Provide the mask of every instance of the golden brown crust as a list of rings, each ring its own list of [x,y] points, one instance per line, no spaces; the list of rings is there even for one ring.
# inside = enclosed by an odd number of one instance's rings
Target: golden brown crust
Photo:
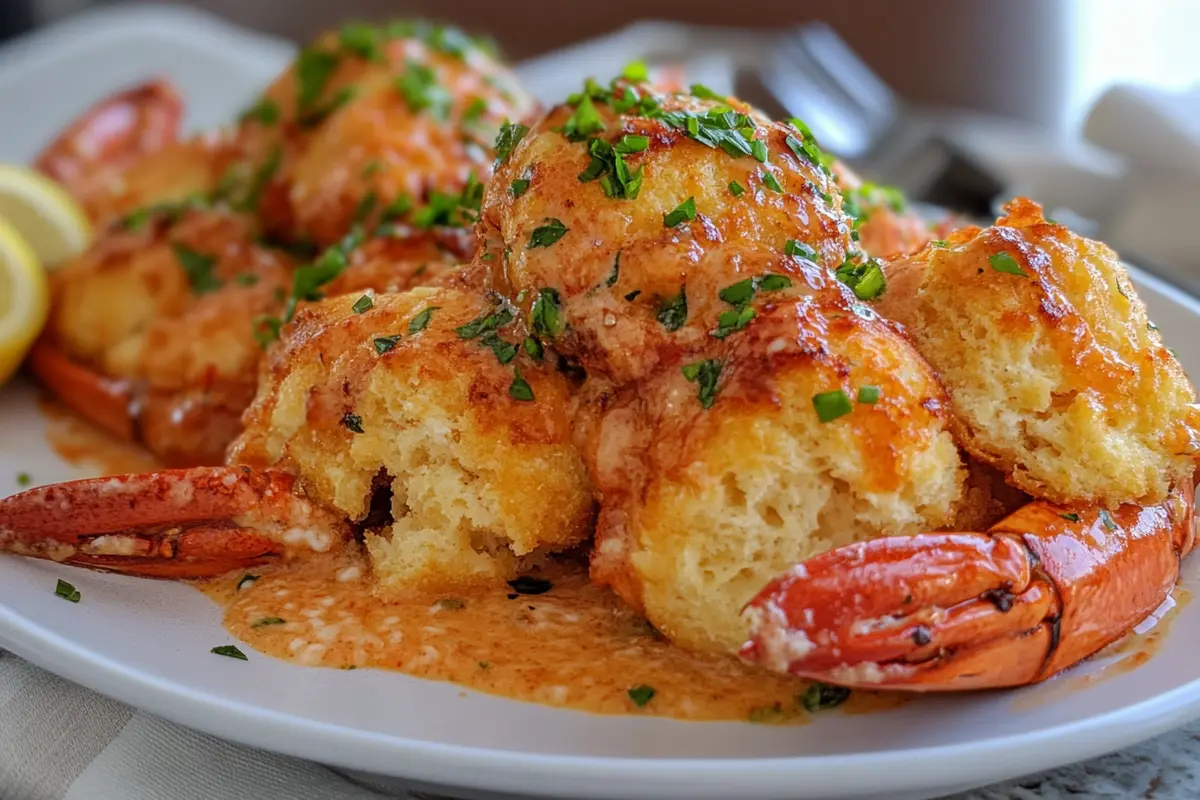
[[[1123,266],[1110,249],[1045,220],[1040,207],[1028,200],[1015,200],[994,227],[957,230],[944,246],[929,246],[908,260],[892,265],[892,286],[879,305],[880,311],[906,325],[918,349],[937,370],[953,401],[957,437],[973,456],[1001,470],[1015,486],[1035,496],[1065,503],[1096,502],[1110,507],[1123,502],[1151,503],[1162,499],[1172,483],[1192,477],[1200,416],[1191,384],[1151,324]]]
[[[626,135],[647,137],[647,148],[623,157],[631,174],[641,170],[642,182],[636,198],[608,197],[601,180],[580,181],[592,161],[588,141],[572,141],[560,131],[573,112],[571,106],[559,106],[528,132],[502,166],[486,192],[478,230],[482,242],[481,263],[495,288],[528,312],[542,290],[557,291],[566,328],[553,344],[559,351],[580,361],[589,374],[602,374],[617,382],[632,381],[689,351],[704,347],[719,315],[730,307],[718,298],[720,290],[743,279],[771,273],[789,276],[796,293],[843,291],[830,272],[845,260],[850,247],[848,219],[838,211],[838,189],[820,166],[795,154],[786,141],[800,142],[801,132],[769,120],[733,98],[729,105],[748,115],[754,139],[766,144],[767,164],[750,155],[738,157],[703,143],[661,120],[632,112],[618,115],[606,102],[593,105],[604,127],[598,135],[605,142],[619,144]],[[678,95],[655,95],[661,113],[704,114],[720,102]],[[659,320],[661,311],[684,291],[687,300],[686,323],[672,331]],[[691,197],[695,203],[695,219],[667,228],[664,219]],[[567,229],[556,241],[539,246],[534,233],[556,223]],[[784,252],[790,239],[813,249],[810,258]],[[519,198],[512,192],[513,181],[529,181]]]
[[[546,360],[536,361],[523,350],[521,327],[513,321],[500,327],[497,336],[517,351],[500,357],[504,344],[485,344],[486,337],[463,338],[456,330],[504,308],[481,296],[443,288],[376,297],[370,310],[354,313],[355,295],[334,298],[303,308],[269,357],[258,397],[245,414],[246,432],[230,451],[232,461],[279,466],[295,474],[317,500],[366,525],[379,482],[391,489],[391,527],[372,527],[366,539],[382,586],[390,590],[512,579],[522,559],[540,552],[573,546],[589,535],[592,503],[583,465],[572,444],[568,412],[571,385]],[[511,393],[518,374],[532,392],[533,401],[517,399]]]
[[[705,410],[697,387],[675,363],[640,384],[610,393],[594,388],[581,404],[579,436],[601,505],[592,566],[593,579],[612,588],[677,643],[693,648],[734,650],[745,640],[739,610],[772,576],[829,547],[888,533],[908,535],[951,523],[966,474],[947,428],[943,393],[926,364],[888,324],[869,311],[805,298],[765,305],[752,327],[712,348],[707,355],[722,364],[714,402]],[[816,395],[840,390],[852,411],[822,423],[813,402]],[[857,400],[864,386],[879,389],[875,404]]]

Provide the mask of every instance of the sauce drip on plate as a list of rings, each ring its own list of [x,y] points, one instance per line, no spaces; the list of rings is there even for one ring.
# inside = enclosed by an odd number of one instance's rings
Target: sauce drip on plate
[[[476,589],[456,594],[378,598],[373,594],[366,560],[351,553],[250,570],[256,581],[238,573],[196,585],[225,608],[225,624],[232,634],[264,654],[309,665],[339,668],[385,668],[517,699],[592,712],[646,714],[693,720],[749,720],[766,723],[794,723],[810,719],[802,700],[809,683],[748,666],[731,656],[690,654],[672,645],[608,591],[589,583],[585,561],[569,557],[552,560],[515,588]],[[850,712],[892,707],[903,701],[899,696],[855,691],[841,708]]]

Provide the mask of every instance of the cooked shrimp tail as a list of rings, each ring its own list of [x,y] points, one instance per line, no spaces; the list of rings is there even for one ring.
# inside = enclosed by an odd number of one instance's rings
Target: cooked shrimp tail
[[[125,441],[133,441],[137,438],[135,419],[132,409],[135,402],[132,388],[128,380],[102,374],[74,360],[52,343],[43,338],[37,341],[31,350],[28,363],[32,371],[42,384],[71,409],[106,432]]]
[[[297,490],[293,477],[279,470],[253,470],[245,466],[161,471],[156,473],[81,480],[31,489],[0,501],[0,550],[92,568],[158,578],[201,578],[288,557],[328,551],[349,538],[349,530],[343,519],[316,506]]]
[[[1031,502],[993,526],[987,533],[946,533],[880,538],[838,548],[808,560],[768,586],[749,605],[751,637],[741,654],[774,669],[842,685],[922,691],[950,691],[1014,686],[1045,680],[1122,637],[1163,602],[1178,578],[1180,559],[1193,548],[1193,491],[1191,483],[1174,489],[1163,503],[1146,506],[1126,504],[1114,511],[1073,509],[1043,501]]]

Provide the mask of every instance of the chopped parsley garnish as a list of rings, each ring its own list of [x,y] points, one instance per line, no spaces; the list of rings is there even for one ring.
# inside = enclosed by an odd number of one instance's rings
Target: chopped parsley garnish
[[[1101,509],[1098,514],[1099,519],[1106,530],[1111,532],[1117,530],[1118,525],[1107,510]]]
[[[751,153],[755,159],[761,163],[766,163],[768,156],[768,151],[765,142],[758,140],[751,141]]]
[[[530,180],[521,178],[512,181],[510,185],[510,192],[514,198],[519,198],[527,191],[530,185]]]
[[[376,192],[371,191],[362,197],[356,207],[353,218],[353,223],[360,223],[366,220],[375,209],[378,200]]]
[[[136,232],[142,230],[152,219],[162,216],[170,224],[177,222],[187,211],[206,208],[210,206],[210,199],[202,194],[197,193],[188,196],[184,200],[177,202],[166,202],[154,204],[137,209],[120,218],[115,224],[124,230]]]
[[[363,433],[362,420],[361,416],[349,412],[345,412],[341,419],[341,424],[349,430],[355,433]]]
[[[266,160],[255,169],[245,193],[241,199],[233,202],[234,209],[241,211],[252,211],[256,209],[262,194],[268,184],[276,174],[282,162],[283,152],[282,147],[277,146],[271,150]]]
[[[639,166],[637,170],[631,172],[623,157],[630,152],[628,148],[622,148],[620,144],[615,148],[607,142],[599,138],[590,140],[588,149],[591,159],[587,168],[577,176],[578,180],[585,183],[598,179],[602,189],[607,197],[619,199],[635,199],[638,195],[643,182],[644,167]]]
[[[756,293],[755,280],[752,278],[748,278],[729,286],[719,292],[719,298],[730,304],[737,305],[745,303],[752,299]]]
[[[818,682],[810,685],[798,698],[804,709],[810,712],[815,712],[830,709],[842,704],[850,697],[851,689]]]
[[[529,249],[540,247],[549,247],[561,239],[569,229],[561,221],[555,218],[545,218],[546,224],[535,228],[532,232],[528,245]]]
[[[383,62],[385,58],[381,47],[384,38],[382,29],[376,26],[364,23],[350,22],[343,25],[339,33],[339,41],[342,48],[354,55],[373,62]]]
[[[873,260],[869,260],[859,264],[845,263],[836,270],[836,278],[851,289],[859,300],[872,300],[878,298],[886,288],[885,276],[879,263]]]
[[[239,117],[239,122],[255,121],[265,126],[275,125],[280,120],[280,111],[278,103],[264,96],[253,106],[243,112]]]
[[[264,350],[280,338],[280,331],[284,323],[280,318],[267,315],[259,315],[252,320],[253,335],[260,348]]]
[[[802,241],[789,239],[785,243],[784,251],[786,255],[793,256],[798,256],[810,260],[816,260],[816,252],[811,246]]]
[[[989,257],[988,261],[993,270],[1003,273],[1015,275],[1023,277],[1029,277],[1027,273],[1022,269],[1014,257],[1005,250]]]
[[[949,246],[949,243],[945,240],[933,240],[929,242],[930,246],[937,248],[945,248]]]
[[[509,395],[515,400],[527,402],[533,402],[535,399],[534,394],[530,385],[520,374],[519,370],[514,370],[514,377],[509,388]],[[526,593],[539,593],[537,592],[523,592]]]
[[[610,288],[618,282],[620,271],[620,251],[618,251],[614,259],[614,263],[611,271],[604,283],[605,286]]]
[[[761,172],[761,178],[764,184],[773,191],[777,193],[783,193],[783,188],[773,173],[767,169],[763,169]]]
[[[853,409],[850,398],[843,389],[838,389],[832,391],[820,393],[813,396],[812,402],[821,423],[830,422],[851,413]]]
[[[757,160],[765,162],[767,157],[766,144],[759,140],[754,140],[755,126],[748,116],[724,106],[703,112],[648,110],[646,115],[684,133],[694,140],[709,147],[720,149],[735,158],[753,155]]]
[[[394,349],[401,339],[401,335],[397,334],[389,336],[378,337],[373,340],[374,347],[378,355],[383,355]]]
[[[553,339],[563,332],[566,322],[562,319],[559,293],[554,288],[541,288],[530,309],[530,322],[535,334],[544,339]]]
[[[248,661],[247,656],[237,647],[233,645],[224,645],[212,648],[210,652],[217,655]]]
[[[627,690],[627,694],[631,701],[639,708],[646,706],[656,694],[656,690],[652,687],[647,685],[639,685]]]
[[[718,94],[704,84],[694,83],[689,88],[689,93],[694,96],[703,99],[707,99],[716,100],[724,103],[728,102],[727,98]]]
[[[737,181],[735,180],[729,183],[728,187],[730,191],[735,197],[739,197],[743,195],[746,189]]]
[[[365,294],[353,304],[352,309],[355,314],[360,314],[372,308],[374,304],[372,296],[368,294]]]
[[[435,604],[440,610],[461,610],[466,607],[466,603],[463,599],[455,597],[448,597],[437,600]]]
[[[1072,512],[1073,513],[1065,513],[1058,515],[1062,518],[1068,521],[1073,522],[1078,522],[1080,519],[1080,515]]]
[[[197,252],[181,242],[173,241],[171,245],[177,260],[187,277],[191,290],[195,294],[203,294],[215,291],[221,288],[222,283],[213,270],[218,260],[216,257]]]
[[[528,355],[536,361],[541,361],[544,356],[544,350],[543,346],[539,340],[533,337],[526,337],[523,343],[524,348]]]
[[[632,82],[643,82],[649,80],[649,69],[647,63],[643,60],[638,59],[630,62],[624,67],[621,73],[621,77]]]
[[[234,282],[238,285],[247,287],[255,285],[259,283],[260,279],[258,275],[253,273],[240,273],[234,277]]]
[[[714,338],[722,339],[733,333],[744,329],[756,315],[755,309],[747,304],[729,311],[722,312],[718,318],[718,327],[709,332]]]
[[[71,583],[58,579],[54,593],[55,595],[74,603],[78,603],[81,598],[81,594]]]
[[[251,574],[245,574],[238,582],[236,586],[236,591],[241,591],[245,588],[251,585],[258,580],[259,580],[260,576]]]
[[[678,295],[664,301],[657,314],[658,321],[669,331],[676,331],[684,325],[687,319],[688,311],[686,293],[686,286],[682,286]]]
[[[454,329],[459,338],[467,340],[477,338],[488,332],[497,330],[512,322],[515,317],[509,309],[503,307],[485,314],[466,324]]]
[[[760,277],[747,278],[732,284],[719,292],[720,299],[735,307],[731,310],[723,312],[718,316],[718,326],[709,333],[714,337],[722,339],[735,332],[742,330],[755,318],[756,314],[750,303],[759,291],[778,291],[792,286],[791,280],[786,276],[768,273]]]
[[[877,403],[880,397],[881,391],[878,386],[871,386],[870,385],[860,387],[857,393],[857,402],[865,404],[873,404]]]
[[[799,153],[791,141],[785,141],[794,154],[799,158],[803,158],[820,167],[827,176],[831,175],[830,167],[833,161],[832,157],[821,150],[813,133],[807,124],[798,118],[793,117],[788,121],[794,128],[803,135],[803,142],[795,142],[799,147]]]
[[[297,93],[297,105],[299,113],[302,117],[310,112],[319,99],[330,79],[340,63],[340,57],[337,53],[309,47],[301,51],[295,65]]]
[[[420,332],[427,328],[434,311],[439,310],[440,307],[433,306],[426,308],[417,314],[410,322],[408,328],[408,333],[412,335]]]
[[[561,131],[570,141],[577,142],[603,131],[605,127],[603,120],[597,111],[589,94],[583,94],[572,114],[565,123]]]
[[[539,595],[547,593],[554,587],[550,580],[529,576],[521,576],[515,579],[507,581],[511,588],[519,594],[530,595]]]
[[[718,381],[723,366],[721,362],[715,359],[709,359],[704,361],[686,365],[681,368],[682,373],[687,381],[698,384],[698,398],[702,407],[706,409],[711,408],[718,393]]]
[[[495,156],[495,165],[499,166],[508,160],[512,152],[529,130],[528,126],[518,123],[512,123],[505,121],[502,125],[494,144]]]
[[[507,364],[513,360],[517,353],[517,346],[501,338],[496,333],[486,333],[480,340],[480,344],[491,349],[500,364]]]
[[[287,624],[284,619],[277,617],[264,617],[251,624],[251,628],[256,628],[283,624]]]
[[[427,109],[438,119],[445,120],[448,116],[451,99],[447,90],[438,83],[436,75],[430,67],[413,61],[408,61],[405,72],[395,79],[395,85],[410,109],[415,113]]]
[[[671,228],[676,227],[685,221],[691,221],[695,219],[696,213],[695,199],[693,195],[678,205],[672,212],[664,215],[664,227]]]
[[[402,217],[412,209],[413,203],[411,196],[406,193],[402,193],[385,206],[381,215],[384,222],[393,221]]]
[[[482,97],[475,97],[464,110],[462,114],[462,121],[464,125],[471,125],[479,121],[484,115],[488,108],[487,101]]]
[[[618,152],[624,154],[630,154],[647,150],[649,145],[649,137],[644,135],[632,134],[628,134],[623,136],[613,148]]]
[[[17,474],[16,478],[18,485],[23,487],[31,485],[32,479],[30,474],[26,472],[21,472]]]
[[[293,318],[297,302],[302,301],[315,301],[321,299],[320,288],[337,278],[344,270],[349,262],[349,256],[364,241],[361,229],[355,228],[336,244],[328,248],[313,264],[302,266],[295,271],[293,278],[293,288],[285,309],[284,321],[289,321]]]

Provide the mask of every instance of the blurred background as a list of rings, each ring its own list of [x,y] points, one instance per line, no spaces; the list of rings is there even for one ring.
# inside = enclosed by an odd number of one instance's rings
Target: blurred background
[[[1183,234],[1200,195],[1200,53],[1190,38],[1200,27],[1200,2],[1193,0],[968,0],[700,0],[651,6],[642,0],[606,0],[602,3],[493,0],[192,0],[183,3],[246,27],[299,43],[348,19],[378,20],[404,16],[430,16],[490,36],[533,88],[552,100],[577,85],[584,74],[606,77],[614,62],[639,54],[686,65],[693,77],[761,105],[772,114],[803,116],[826,147],[872,178],[899,186],[915,199],[986,217],[996,212],[1003,199],[1022,192],[1044,203],[1055,217],[1112,243],[1125,256],[1164,273],[1195,275],[1193,289],[1200,293],[1200,250]],[[116,3],[105,0],[3,0],[0,4],[0,40]]]

